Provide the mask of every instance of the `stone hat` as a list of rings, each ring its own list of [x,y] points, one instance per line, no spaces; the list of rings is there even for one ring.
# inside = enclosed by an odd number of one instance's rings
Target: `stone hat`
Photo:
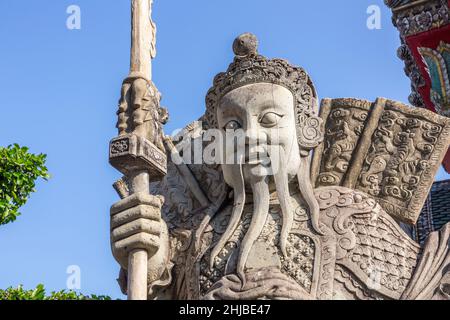
[[[311,79],[303,68],[291,65],[289,62],[283,59],[270,59],[258,54],[258,41],[255,35],[250,33],[244,33],[235,39],[233,46],[235,57],[226,72],[219,73],[214,79],[213,87],[209,89],[206,98],[206,115],[207,126],[211,128],[217,128],[217,114],[216,112],[218,103],[223,96],[234,89],[250,84],[263,82],[280,85],[291,91],[294,97],[298,143],[303,150],[310,150],[314,148],[321,142],[323,135],[321,131],[321,120],[317,115],[317,94]]]

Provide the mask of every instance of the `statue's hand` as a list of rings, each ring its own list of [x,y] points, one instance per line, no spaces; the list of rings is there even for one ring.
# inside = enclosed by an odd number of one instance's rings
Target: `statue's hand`
[[[160,238],[163,227],[163,223],[161,219],[161,209],[164,199],[160,196],[155,196],[144,193],[136,193],[118,202],[112,206],[110,211],[111,215],[110,224],[111,222],[111,245],[113,255],[122,268],[128,269],[128,256],[130,252],[136,249],[146,249],[150,258],[157,252],[161,244]]]

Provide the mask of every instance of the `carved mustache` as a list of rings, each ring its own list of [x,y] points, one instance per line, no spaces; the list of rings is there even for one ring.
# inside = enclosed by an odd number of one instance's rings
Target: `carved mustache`
[[[233,154],[234,159],[242,157],[241,165],[246,165],[255,166],[260,165],[272,169],[266,174],[271,175],[278,173],[278,168],[282,165],[280,152],[284,152],[284,148],[280,145],[260,144],[262,145],[257,145],[248,147],[244,150],[235,152]],[[236,163],[239,164],[239,161]]]
[[[265,165],[269,165],[271,161],[267,150],[267,146],[261,145],[257,145],[259,146],[255,146],[247,148],[246,147],[246,151],[244,159],[244,164],[256,165],[261,164]]]

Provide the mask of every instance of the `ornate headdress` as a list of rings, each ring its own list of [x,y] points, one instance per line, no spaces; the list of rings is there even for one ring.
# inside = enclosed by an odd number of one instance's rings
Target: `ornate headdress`
[[[280,85],[290,90],[294,96],[295,106],[295,114],[297,131],[298,143],[302,150],[308,151],[314,148],[322,141],[323,137],[321,130],[321,120],[317,115],[317,97],[315,88],[310,78],[304,69],[296,66],[290,65],[288,61],[281,59],[269,59],[257,53],[258,41],[256,36],[250,33],[245,33],[236,38],[233,44],[233,49],[235,56],[233,63],[231,63],[226,72],[220,73],[215,77],[213,85],[208,92],[206,99],[206,119],[208,126],[217,128],[217,106],[221,98],[226,94],[234,89],[250,84],[263,82]]]

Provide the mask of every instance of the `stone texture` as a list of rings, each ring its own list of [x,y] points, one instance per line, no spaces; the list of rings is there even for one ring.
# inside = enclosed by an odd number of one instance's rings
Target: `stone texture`
[[[313,181],[316,187],[338,185],[363,191],[375,198],[390,215],[406,223],[415,224],[434,180],[435,175],[447,150],[450,137],[450,120],[425,109],[414,109],[398,102],[380,98],[375,102],[353,99],[327,99],[322,102],[321,117],[326,125],[324,142],[320,145],[314,155],[312,169]]]
[[[448,280],[450,225],[446,225],[439,233],[432,233],[423,247],[411,240],[392,216],[395,212],[386,212],[387,204],[393,204],[415,213],[424,201],[442,151],[450,142],[447,134],[448,121],[441,117],[422,113],[386,99],[378,99],[375,104],[354,99],[324,100],[321,120],[317,115],[317,99],[312,81],[304,70],[280,59],[268,59],[258,54],[256,37],[245,33],[234,42],[236,57],[227,71],[218,75],[207,95],[207,109],[203,121],[187,126],[182,134],[196,141],[210,128],[222,130],[232,121],[232,128],[241,127],[250,142],[253,130],[259,131],[277,154],[268,151],[271,160],[278,159],[282,165],[273,175],[262,174],[265,164],[253,164],[247,161],[234,164],[175,164],[169,160],[165,179],[151,184],[151,194],[165,196],[159,221],[162,230],[157,252],[148,262],[148,299],[449,299]],[[393,170],[396,164],[400,170],[415,170],[422,160],[431,163],[420,175],[412,197],[397,199],[388,194],[371,194],[371,188],[363,183],[380,156],[385,159],[387,171],[378,171],[389,177],[399,177],[398,186],[411,180],[404,171]],[[148,206],[145,199],[130,206],[115,205],[113,217],[129,216],[132,224],[143,216],[134,213]],[[136,234],[147,234],[151,228],[144,224],[137,224]],[[316,147],[313,172],[310,177],[310,154]],[[128,280],[123,270],[119,280],[124,290]],[[322,177],[327,174],[336,176],[332,183]],[[265,121],[266,116],[274,121]]]

